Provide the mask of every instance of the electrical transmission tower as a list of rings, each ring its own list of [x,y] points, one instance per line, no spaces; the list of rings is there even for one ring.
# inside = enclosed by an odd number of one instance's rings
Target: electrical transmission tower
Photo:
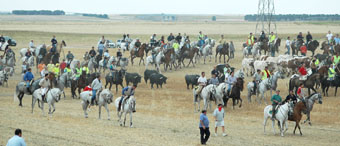
[[[260,31],[264,31],[267,35],[271,33],[269,32],[274,32],[274,34],[277,34],[276,24],[274,16],[275,14],[274,0],[259,0],[258,6],[257,21],[255,33],[257,36],[262,32]]]

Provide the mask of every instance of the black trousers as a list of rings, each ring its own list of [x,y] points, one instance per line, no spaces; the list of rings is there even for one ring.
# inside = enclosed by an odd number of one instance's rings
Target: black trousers
[[[203,127],[200,127],[200,134],[201,144],[206,144],[206,143],[208,140],[210,136],[209,126],[208,128],[207,126],[204,130]],[[205,138],[204,136],[205,134]]]

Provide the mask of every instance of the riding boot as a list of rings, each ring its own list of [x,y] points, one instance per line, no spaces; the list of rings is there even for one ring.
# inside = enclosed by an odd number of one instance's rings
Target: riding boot
[[[94,99],[91,99],[91,106],[94,106]]]
[[[46,102],[45,95],[42,95],[42,102]]]
[[[32,94],[32,92],[31,92],[29,87],[27,87],[27,90],[29,94]]]
[[[118,107],[118,111],[119,113],[121,109],[121,105],[122,101],[120,100]]]
[[[275,105],[271,105],[273,106],[272,111],[272,116],[271,120],[273,120],[274,122],[275,116],[275,110],[276,106]]]

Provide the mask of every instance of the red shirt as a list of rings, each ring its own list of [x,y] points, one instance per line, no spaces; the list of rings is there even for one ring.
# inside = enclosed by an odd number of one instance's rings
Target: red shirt
[[[297,93],[300,97],[301,91],[301,87],[299,87],[297,91]]]
[[[299,70],[300,74],[302,75],[306,75],[307,73],[306,69],[303,67],[302,66]]]
[[[301,53],[307,53],[307,47],[304,45],[300,47]]]
[[[90,86],[86,86],[83,91],[92,91],[92,88]]]
[[[66,67],[66,62],[62,62],[60,65],[61,72],[62,70],[63,72]]]

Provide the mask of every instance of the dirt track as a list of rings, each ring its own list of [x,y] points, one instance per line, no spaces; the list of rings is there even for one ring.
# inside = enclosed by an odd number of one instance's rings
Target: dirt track
[[[70,89],[66,89],[67,97],[56,104],[56,111],[52,117],[41,115],[41,110],[36,107],[31,115],[31,96],[25,96],[23,101],[24,107],[19,107],[17,102],[13,102],[14,87],[19,80],[18,67],[14,77],[10,78],[9,88],[1,87],[0,104],[0,145],[5,145],[17,127],[22,129],[25,140],[28,145],[177,145],[199,145],[199,134],[198,123],[199,113],[194,113],[193,109],[192,90],[187,90],[184,79],[185,74],[197,74],[202,71],[209,72],[215,63],[208,63],[204,66],[202,62],[195,68],[191,67],[175,71],[163,72],[169,78],[163,89],[150,89],[150,85],[143,81],[139,85],[136,93],[137,103],[137,111],[133,117],[134,128],[120,127],[117,122],[116,111],[111,103],[110,107],[111,121],[108,121],[106,111],[102,111],[102,119],[98,120],[98,108],[93,108],[89,113],[89,118],[85,120],[81,105],[81,100],[70,98]],[[212,134],[207,145],[326,145],[338,145],[340,134],[339,97],[324,97],[322,105],[316,104],[311,115],[313,126],[302,124],[303,136],[291,134],[296,123],[289,122],[289,129],[284,138],[272,134],[271,121],[267,122],[267,135],[263,135],[263,108],[266,106],[255,103],[247,104],[246,91],[242,91],[242,97],[244,101],[243,107],[231,110],[230,103],[227,108],[225,121],[228,137],[221,137],[221,130],[218,137],[214,137],[212,126],[210,130]],[[75,53],[76,58],[80,58],[86,50],[96,43],[101,34],[85,34],[88,32],[83,30],[83,34],[65,33],[58,33],[56,38],[65,40],[68,46],[65,51],[70,50]],[[48,32],[33,32],[27,28],[23,31],[13,31],[22,29],[18,26],[0,32],[16,39],[19,45],[14,51],[18,52],[19,48],[26,47],[30,39],[36,40],[36,44],[48,42],[52,34]],[[240,35],[231,35],[229,40],[233,40],[237,49],[236,58],[229,63],[239,69],[242,58],[240,51],[241,39],[245,34]],[[284,97],[287,93],[287,85],[288,79],[279,80],[279,88]],[[128,71],[143,74],[144,66],[133,66],[129,64]],[[320,31],[328,30],[326,26],[312,26]],[[142,38],[143,43],[150,36],[145,34],[136,36]],[[209,112],[210,126],[214,125],[211,112]],[[111,39],[118,39],[118,35],[106,35]],[[115,97],[120,96],[121,87],[117,93],[113,92]],[[334,95],[334,89],[330,89],[329,95]],[[250,81],[250,77],[246,77],[246,83]],[[316,34],[320,38],[324,34]],[[110,51],[111,56],[116,52]],[[0,27],[7,26],[0,23]],[[21,65],[18,61],[16,65]],[[49,110],[45,106],[45,111]],[[123,55],[128,56],[127,52]],[[332,26],[338,28],[340,26]]]

